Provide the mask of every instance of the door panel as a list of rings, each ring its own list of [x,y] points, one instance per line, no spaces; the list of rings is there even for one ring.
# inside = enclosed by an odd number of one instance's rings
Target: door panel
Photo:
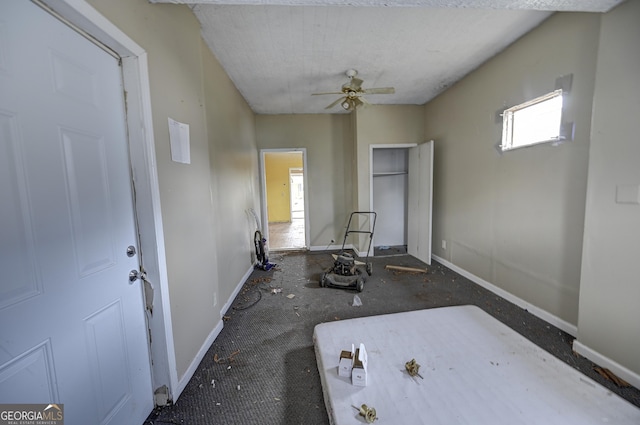
[[[34,255],[35,251],[33,236],[33,230],[29,215],[28,199],[20,145],[20,139],[15,114],[8,111],[0,111],[0,192],[4,198],[0,203],[1,231],[2,238],[0,242],[3,246],[12,247],[7,253],[3,251],[0,257],[0,268],[3,272],[3,280],[0,286],[0,309],[41,293],[41,281],[36,277],[37,271]]]
[[[115,231],[110,215],[111,211],[108,178],[108,165],[105,152],[105,140],[100,136],[84,134],[67,129],[60,129],[66,171],[65,177],[69,198],[73,239],[73,244],[78,263],[78,272],[81,277],[98,272],[114,265],[115,261],[113,236]]]
[[[433,180],[433,140],[410,149],[409,156],[409,179],[408,228],[408,234],[407,249],[409,254],[419,259],[427,264],[431,264],[432,238],[432,202]]]
[[[140,282],[129,283],[128,271],[138,268],[138,258],[126,256],[127,247],[136,243],[121,72],[116,59],[29,1],[0,1],[0,198],[0,401],[20,403],[64,403],[67,423],[116,424],[141,424],[153,407],[146,323]]]

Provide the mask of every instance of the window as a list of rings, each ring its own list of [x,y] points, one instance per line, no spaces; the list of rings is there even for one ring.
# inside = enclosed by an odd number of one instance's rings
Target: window
[[[548,142],[556,142],[561,140],[561,126],[563,99],[563,90],[559,89],[545,95],[505,110],[503,114],[503,122],[502,141],[500,147],[502,151]]]

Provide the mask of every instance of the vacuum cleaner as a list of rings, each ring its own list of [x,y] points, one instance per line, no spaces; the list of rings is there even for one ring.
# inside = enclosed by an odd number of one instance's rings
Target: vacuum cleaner
[[[275,264],[269,262],[268,255],[266,247],[266,240],[263,236],[260,230],[256,230],[254,234],[254,242],[256,254],[256,258],[257,262],[254,268],[266,271],[270,270]]]

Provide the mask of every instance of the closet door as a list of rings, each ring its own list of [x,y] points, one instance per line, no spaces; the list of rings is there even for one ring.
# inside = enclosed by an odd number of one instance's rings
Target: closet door
[[[433,140],[409,149],[408,196],[408,226],[407,249],[408,253],[427,264],[431,264],[432,215],[433,173],[433,164],[434,144]]]

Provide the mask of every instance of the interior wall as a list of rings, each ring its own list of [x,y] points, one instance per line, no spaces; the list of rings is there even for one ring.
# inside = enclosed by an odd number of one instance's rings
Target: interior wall
[[[577,325],[584,217],[593,91],[600,19],[600,14],[556,13],[538,27],[425,106],[425,135],[436,141],[434,179],[433,253],[480,278],[573,325]],[[499,154],[495,148],[501,138],[501,122],[495,118],[498,111],[554,90],[556,78],[573,73],[573,86],[565,101],[564,120],[575,122],[575,140],[555,146],[544,144]]]
[[[291,201],[289,168],[303,168],[302,152],[270,152],[265,155],[265,182],[266,188],[268,221],[271,223],[276,222],[291,222]]]
[[[323,249],[335,242],[340,242],[344,237],[344,229],[351,211],[352,183],[350,176],[353,154],[353,142],[350,115],[340,114],[306,115],[297,113],[296,115],[256,115],[257,144],[259,149],[306,148],[307,158],[307,186],[309,207],[309,242],[311,249]]]
[[[637,45],[640,38],[640,2],[628,1],[602,17],[594,99],[584,237],[578,325],[578,342],[637,374],[634,386],[639,386],[640,366],[640,284],[637,267],[640,250],[640,145],[639,141],[640,127],[640,50]]]
[[[145,0],[87,0],[91,5],[147,51],[155,146],[163,224],[177,375],[181,381],[186,380],[198,356],[216,328],[221,326],[220,309],[250,267],[252,243],[245,209],[251,206],[257,208],[257,165],[253,114],[226,75],[201,40],[199,23],[187,5],[151,4]],[[171,162],[167,117],[190,125],[191,165]],[[219,224],[224,218],[225,226]]]
[[[255,128],[255,115],[212,53],[203,43],[202,45],[205,80],[204,89],[210,161],[211,202],[213,206],[216,264],[221,266],[216,268],[217,303],[213,310],[219,320],[248,275],[252,271],[255,260],[254,233],[256,229],[256,222],[251,210],[260,216],[260,181]]]

